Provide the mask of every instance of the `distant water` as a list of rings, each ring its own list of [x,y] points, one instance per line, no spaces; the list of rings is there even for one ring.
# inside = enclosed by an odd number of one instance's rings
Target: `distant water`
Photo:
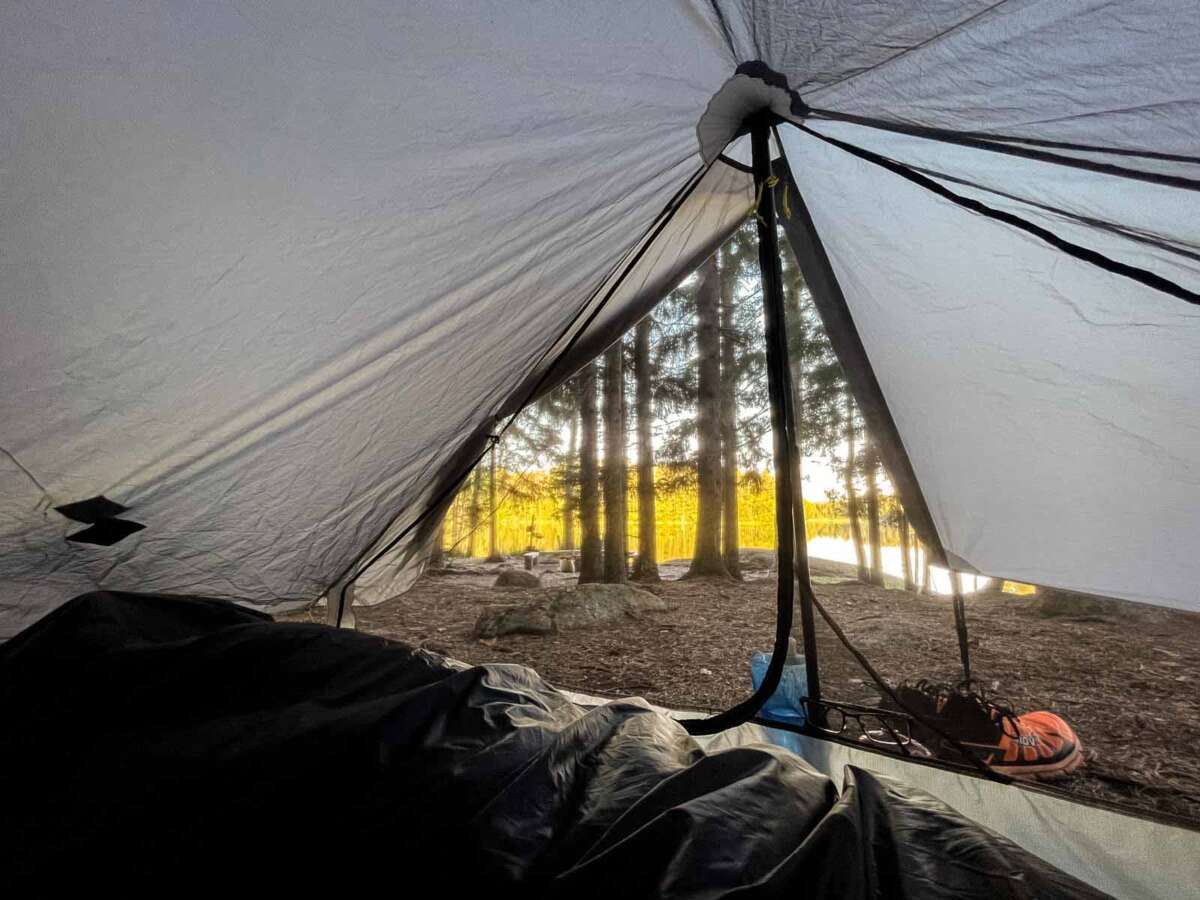
[[[856,561],[853,542],[845,538],[823,536],[810,538],[808,546],[810,556],[854,565]],[[882,555],[883,569],[886,574],[899,578],[903,577],[902,549],[898,546],[890,546],[884,545]],[[950,578],[947,571],[935,566],[931,566],[931,577],[934,593],[951,594]],[[973,592],[989,583],[991,579],[964,574],[961,577],[963,593]],[[914,566],[913,577],[919,582],[921,573],[919,560]]]

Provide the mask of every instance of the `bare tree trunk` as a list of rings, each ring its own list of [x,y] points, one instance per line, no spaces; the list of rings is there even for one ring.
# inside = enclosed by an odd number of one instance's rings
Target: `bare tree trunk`
[[[932,576],[929,559],[928,548],[923,545],[921,553],[922,559],[921,593],[929,595],[934,593],[932,582]]]
[[[577,487],[576,464],[578,429],[578,417],[572,413],[569,429],[569,438],[567,452],[564,463],[563,530],[564,535],[563,550],[573,551],[575,547],[574,521],[575,513],[575,492]]]
[[[736,392],[738,376],[736,366],[736,352],[737,334],[734,316],[734,290],[733,277],[736,273],[726,258],[722,258],[720,277],[720,428],[722,459],[722,555],[728,573],[735,578],[741,579],[739,551],[739,530],[737,452],[737,407]]]
[[[880,587],[884,586],[882,559],[882,542],[880,522],[880,507],[877,480],[878,459],[873,442],[868,434],[864,456],[865,474],[867,487],[868,539],[871,550],[870,575],[870,583]]]
[[[597,381],[596,364],[592,361],[578,376],[576,386],[579,393],[579,404],[581,420],[579,455],[581,550],[579,574],[579,583],[599,582],[601,578],[601,561],[602,549],[599,524],[599,480],[597,462],[597,422],[596,391]]]
[[[473,474],[472,483],[471,497],[468,515],[468,532],[466,554],[468,558],[474,558],[476,545],[476,533],[478,529],[481,511],[480,506],[480,499],[483,477],[481,468],[477,465]]]
[[[846,401],[846,438],[848,447],[845,483],[847,493],[848,511],[852,539],[856,560],[858,580],[865,583],[870,581],[869,573],[866,563],[860,517],[859,503],[854,483],[856,463],[856,440],[853,415],[853,406],[848,395]]]
[[[444,545],[445,541],[446,521],[445,517],[443,517],[433,538],[428,564],[428,567],[434,569],[440,569],[445,567],[445,554]]]
[[[603,582],[608,583],[625,583],[627,579],[626,563],[627,555],[627,475],[625,421],[623,341],[619,341],[607,351],[605,360],[603,402],[604,430],[604,472],[603,485],[605,516],[603,566]]]
[[[721,482],[720,401],[719,280],[715,255],[707,260],[700,269],[701,280],[697,293],[697,351],[699,359],[699,371],[697,404],[698,480],[698,519],[695,548],[688,576],[714,575],[729,576],[722,556],[720,539],[722,486]]]
[[[913,574],[913,562],[910,556],[911,547],[909,525],[906,514],[901,510],[899,518],[899,525],[904,583],[904,589],[911,592],[915,591],[916,586]]]
[[[497,472],[496,459],[497,447],[494,442],[490,450],[489,504],[489,549],[488,562],[499,562],[504,558],[498,553],[497,540],[497,510],[496,487]]]
[[[652,438],[652,392],[650,354],[651,320],[647,316],[636,326],[634,346],[635,407],[638,448],[637,476],[638,496],[638,552],[633,578],[639,581],[658,582],[660,578],[657,564],[656,529],[656,505],[654,475],[654,454]]]

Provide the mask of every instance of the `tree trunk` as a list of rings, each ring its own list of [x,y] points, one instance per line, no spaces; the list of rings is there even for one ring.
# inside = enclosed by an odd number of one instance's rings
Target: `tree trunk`
[[[636,326],[634,346],[635,410],[638,448],[637,467],[638,513],[638,552],[633,578],[638,581],[657,582],[660,578],[657,564],[656,531],[656,505],[654,475],[654,453],[652,439],[652,392],[650,354],[651,320],[647,316]]]
[[[490,453],[489,502],[489,549],[488,562],[499,562],[503,559],[498,552],[497,539],[497,506],[496,487],[497,471],[496,460],[497,444],[493,443]]]
[[[579,404],[581,420],[579,454],[581,545],[579,583],[599,582],[601,578],[601,559],[602,549],[599,525],[599,490],[597,460],[597,422],[596,391],[597,381],[596,364],[592,361],[578,376],[576,386],[579,393]]]
[[[604,430],[604,474],[603,485],[605,518],[603,564],[603,582],[619,584],[627,580],[626,562],[627,556],[626,532],[627,528],[627,473],[625,425],[623,341],[619,341],[607,351],[605,359],[603,402]]]
[[[910,556],[911,547],[909,525],[906,515],[902,510],[899,517],[899,526],[904,582],[904,590],[913,592],[917,589],[913,575],[913,562]]]
[[[445,539],[446,521],[444,516],[432,540],[431,550],[428,563],[428,567],[434,569],[440,569],[445,567],[445,552],[444,547]]]
[[[722,487],[720,425],[720,400],[719,281],[715,255],[704,263],[700,270],[701,281],[697,291],[697,348],[699,367],[697,406],[698,480],[698,518],[695,549],[688,576],[716,575],[729,576],[722,556],[720,539]]]
[[[737,418],[736,393],[737,385],[736,350],[737,334],[734,316],[734,278],[736,271],[726,258],[722,258],[720,278],[720,427],[722,463],[722,555],[727,571],[732,577],[740,579],[739,536],[737,449]]]
[[[480,504],[483,477],[482,468],[477,465],[474,472],[468,516],[468,532],[466,554],[468,558],[474,558],[476,547],[476,533],[478,529],[481,511]]]
[[[852,403],[848,395],[846,401],[846,438],[848,447],[845,483],[847,493],[848,511],[852,540],[855,553],[858,580],[865,583],[870,582],[869,573],[865,559],[865,552],[861,527],[859,504],[854,482],[856,463],[855,434]]]
[[[803,433],[805,418],[804,402],[805,392],[805,359],[804,352],[807,339],[807,327],[801,305],[801,284],[795,284],[794,289],[785,292],[789,308],[786,320],[788,343],[788,361],[792,374],[793,392],[793,411],[795,427],[794,470],[792,476],[794,485],[802,486],[804,444]],[[807,532],[805,527],[795,527],[794,560],[807,559]],[[793,278],[802,283],[802,277],[797,273],[793,274],[789,270],[784,280]],[[803,525],[804,510],[799,510],[799,517]]]
[[[865,472],[867,488],[868,540],[871,549],[870,560],[870,583],[880,587],[884,586],[882,559],[882,543],[880,521],[880,507],[877,480],[878,459],[873,443],[868,435],[864,456]]]
[[[576,462],[578,431],[578,417],[572,413],[569,429],[569,436],[567,452],[564,463],[563,530],[563,550],[573,551],[575,547],[574,519],[575,513],[576,470],[577,466]]]

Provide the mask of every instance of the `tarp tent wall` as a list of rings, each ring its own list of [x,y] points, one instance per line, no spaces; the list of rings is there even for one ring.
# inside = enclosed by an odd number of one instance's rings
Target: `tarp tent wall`
[[[551,16],[543,7],[480,2],[448,19],[439,7],[308,4],[252,10],[230,5],[95,8],[8,6],[0,14],[0,80],[5,320],[0,343],[0,541],[0,633],[10,635],[68,597],[97,584],[202,593],[257,603],[316,600],[402,511],[417,508],[446,465],[496,417],[582,306],[702,163],[696,151],[695,123],[729,71],[726,52],[707,13],[678,4],[598,4]],[[51,508],[102,494],[122,503],[145,529],[109,548],[63,542],[79,528]]]
[[[700,166],[695,126],[736,65],[758,59],[811,107],[874,120],[1118,150],[1056,149],[1057,154],[1174,178],[1168,185],[813,119],[808,125],[972,184],[958,188],[1006,204],[1196,292],[1194,192],[1200,26],[1189,3],[860,4],[682,3],[554,9],[479,3],[449,19],[434,8],[300,5],[250,11],[227,5],[5,8],[1,41],[5,325],[0,350],[2,632],[9,635],[73,593],[99,586],[202,592],[256,603],[311,602],[352,567],[400,515],[413,515],[507,409],[582,308]],[[948,551],[985,572],[1195,609],[1198,531],[1196,307],[1059,254],[784,125],[789,162],[829,250]],[[51,508],[102,494],[126,505],[145,529],[108,548],[63,541],[78,528]],[[674,233],[652,254],[682,266],[729,227],[738,185],[711,186],[716,209],[696,209],[692,234]],[[669,261],[608,306],[596,335],[618,333],[677,272]],[[1027,540],[1018,499],[1043,517],[1070,521]],[[934,390],[971,428],[923,414]],[[1014,423],[1037,436],[1021,445],[1000,435]],[[1155,245],[1084,222],[1109,220]],[[984,265],[1004,270],[984,286],[975,273]],[[1079,339],[1081,353],[1048,355]]]

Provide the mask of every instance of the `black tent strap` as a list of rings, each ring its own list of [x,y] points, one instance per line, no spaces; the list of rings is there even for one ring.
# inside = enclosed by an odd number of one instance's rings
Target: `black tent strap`
[[[572,335],[555,359],[561,359],[573,348],[676,213],[712,166],[707,164],[698,168],[676,191],[623,259],[618,261],[576,312],[554,340],[548,344],[530,370],[535,372],[554,349],[567,335]],[[532,386],[524,399],[499,430],[491,434],[483,450],[437,493],[413,521],[406,526],[355,572],[356,560],[340,573],[331,586],[342,582],[337,599],[336,625],[340,628],[344,615],[347,589],[414,530],[458,490],[489,450],[511,426],[516,418],[535,397],[553,367],[553,363],[544,369],[542,376]],[[598,303],[594,303],[597,296],[624,260],[625,265]],[[372,546],[382,540],[390,523],[368,546]]]
[[[1101,218],[1079,214],[1055,205],[1041,202],[971,180],[926,167],[913,165],[912,170],[943,182],[949,182],[1021,204],[1084,226],[1107,232],[1116,236],[1152,247],[1163,252],[1200,262],[1200,248],[1193,250],[1194,245],[1168,239],[1154,232],[1126,227]]]
[[[955,625],[961,662],[964,676],[964,682],[969,686],[972,680],[969,646],[969,640],[966,620],[964,599],[957,582],[954,586],[953,605]],[[952,575],[952,580],[956,580]]]
[[[1200,158],[1170,154],[1037,140],[975,132],[964,132],[843,113],[825,109],[811,108],[808,118],[836,121],[1020,157],[1053,164],[1091,171],[1111,176],[1143,181],[1186,190],[1200,191],[1200,179],[1130,168],[1126,166],[1056,153],[1038,147],[1047,147],[1078,152],[1090,152],[1200,165]]]
[[[803,503],[797,506],[798,485],[792,480],[797,468],[796,457],[795,425],[780,262],[777,243],[774,193],[769,188],[771,169],[768,120],[759,116],[751,125],[753,170],[757,203],[756,214],[760,272],[762,286],[768,386],[772,417],[778,567],[776,625],[772,655],[764,678],[752,695],[725,711],[708,718],[687,720],[682,723],[690,734],[713,734],[749,721],[778,688],[783,675],[793,623],[793,603],[797,575],[801,579],[802,603],[809,604],[811,597],[806,555],[796,556],[796,518],[803,515]],[[817,667],[815,635],[810,627],[804,632],[806,666],[816,679]]]
[[[960,195],[902,163],[874,152],[823,134],[804,125],[795,125],[799,130],[868,162],[883,168],[939,196],[973,212],[1004,223],[1030,234],[1072,257],[1190,303],[1200,305],[1200,295],[1172,281],[1147,270],[1120,262],[1091,249],[1069,241],[1044,228],[1010,213],[986,205],[979,201]]]

